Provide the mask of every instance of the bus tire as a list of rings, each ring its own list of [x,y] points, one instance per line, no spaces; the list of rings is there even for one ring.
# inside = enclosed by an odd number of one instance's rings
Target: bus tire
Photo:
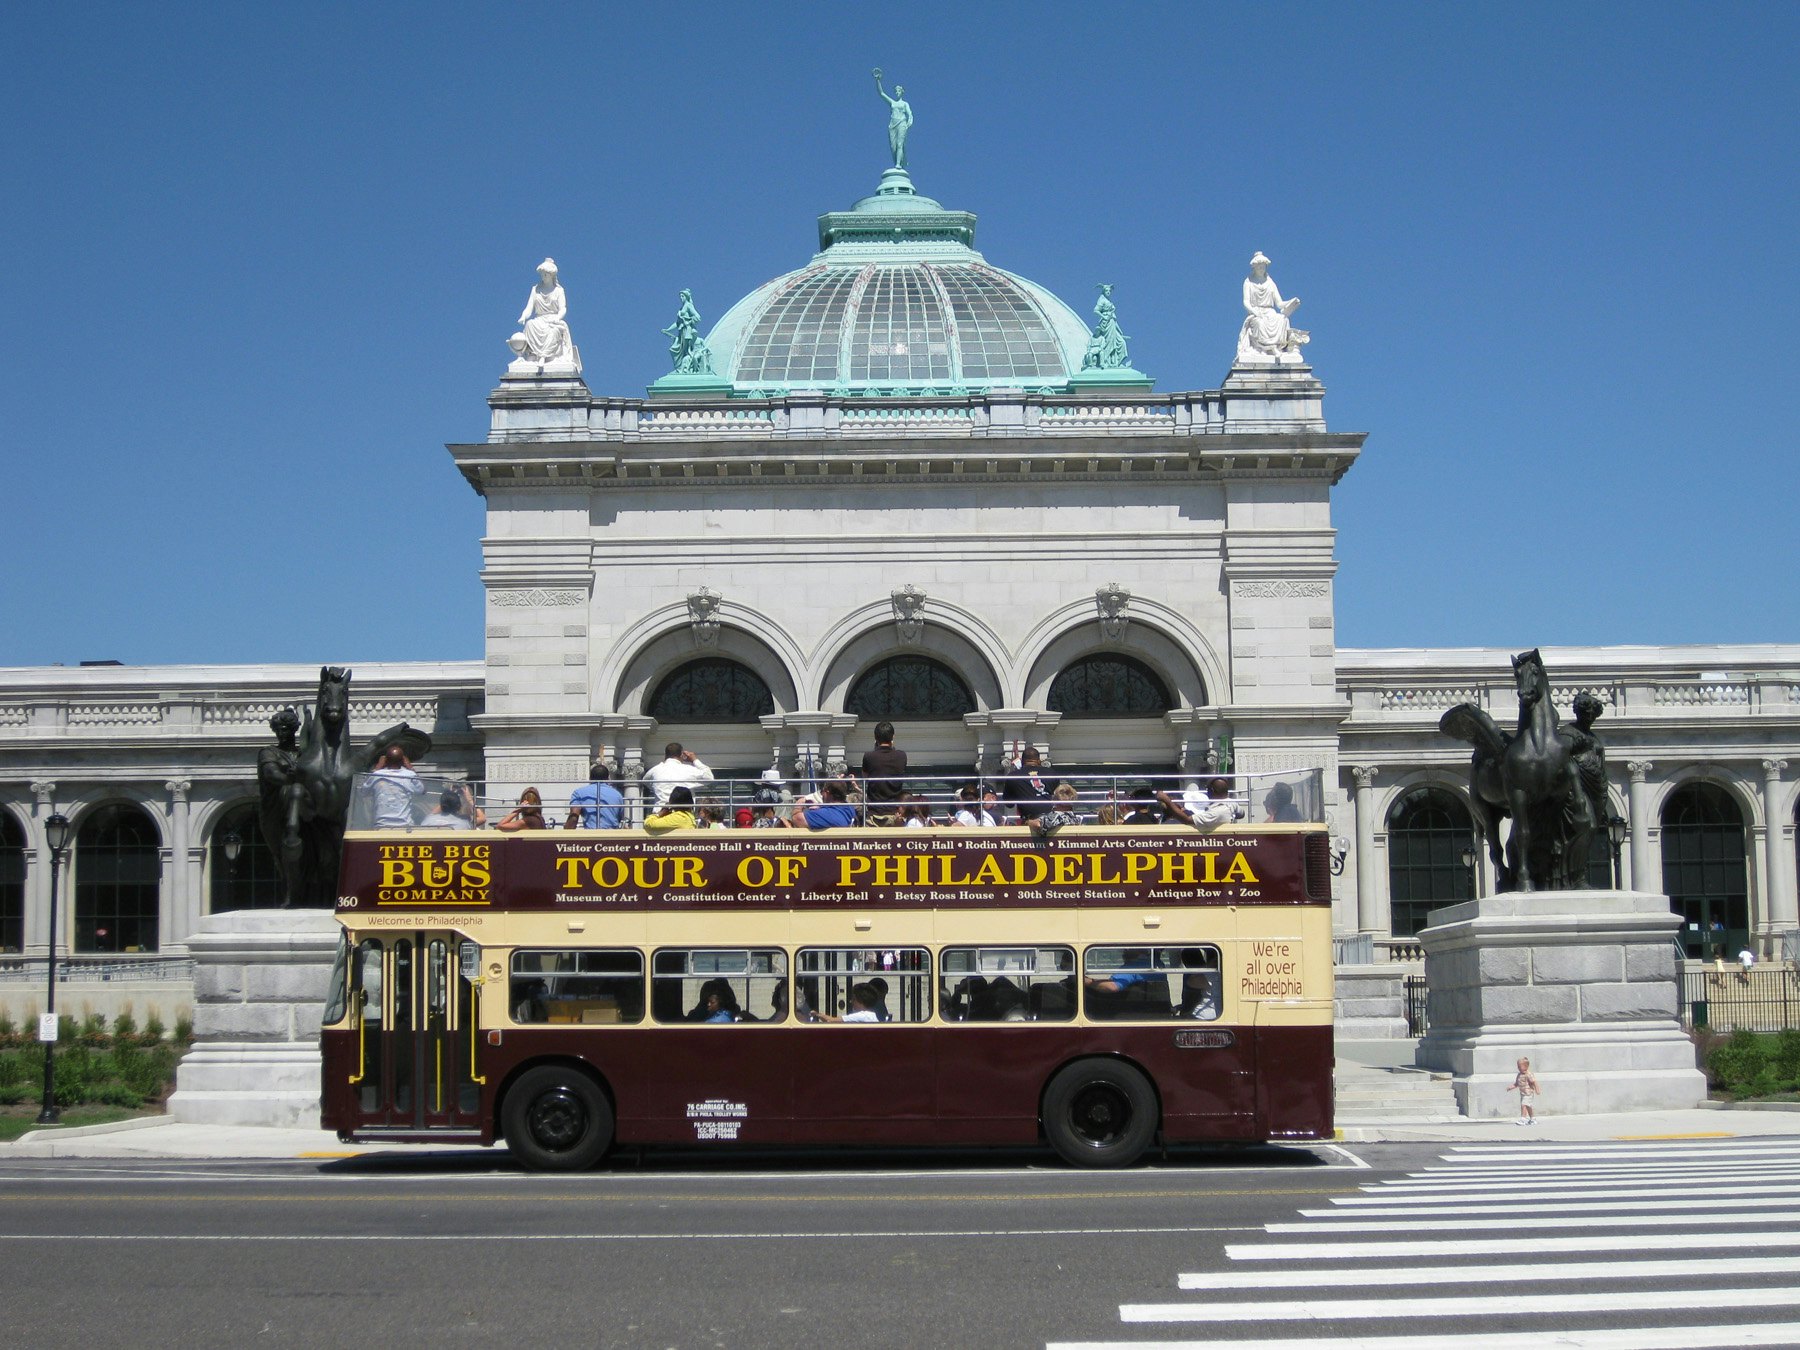
[[[1043,1124],[1047,1140],[1067,1164],[1086,1168],[1120,1168],[1135,1163],[1153,1140],[1159,1117],[1158,1099],[1148,1078],[1132,1065],[1114,1059],[1081,1060],[1066,1066],[1051,1078],[1043,1097]]]
[[[503,1133],[512,1156],[526,1169],[538,1171],[579,1171],[591,1167],[606,1153],[614,1138],[614,1115],[604,1093],[592,1079],[575,1069],[546,1065],[526,1072],[508,1090],[503,1111]]]

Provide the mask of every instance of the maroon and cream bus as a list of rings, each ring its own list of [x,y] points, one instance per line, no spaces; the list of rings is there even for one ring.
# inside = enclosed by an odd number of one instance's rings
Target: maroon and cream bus
[[[1128,1166],[1155,1142],[1315,1140],[1333,1137],[1329,841],[1320,824],[1222,828],[1069,826],[1045,840],[1024,829],[692,830],[654,836],[635,830],[350,830],[336,915],[344,931],[323,1027],[323,1124],[346,1141],[505,1142],[525,1167],[589,1168],[613,1146],[1048,1145],[1077,1167]]]

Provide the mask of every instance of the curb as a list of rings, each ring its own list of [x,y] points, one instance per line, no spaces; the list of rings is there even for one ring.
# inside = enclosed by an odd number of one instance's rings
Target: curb
[[[84,1126],[64,1127],[59,1126],[30,1131],[13,1140],[9,1146],[48,1142],[55,1139],[75,1139],[164,1126],[178,1123],[166,1115],[129,1117],[122,1120]]]

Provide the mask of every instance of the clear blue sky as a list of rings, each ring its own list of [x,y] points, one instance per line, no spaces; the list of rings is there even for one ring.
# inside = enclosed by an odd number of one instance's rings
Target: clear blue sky
[[[591,388],[632,395],[662,372],[677,288],[691,286],[708,324],[744,292],[810,256],[816,215],[867,193],[883,165],[885,115],[868,78],[874,64],[905,85],[918,120],[909,149],[920,190],[979,216],[985,255],[1087,309],[1095,281],[1111,280],[1135,361],[1165,388],[1217,388],[1232,354],[1244,260],[1263,249],[1285,294],[1299,294],[1332,427],[1370,433],[1364,456],[1339,489],[1338,642],[1348,646],[1800,640],[1796,552],[1796,140],[1800,5],[929,4],[880,5],[8,4],[1,12],[0,386],[9,567],[0,576],[0,663],[460,659],[481,654],[480,500],[455,474],[442,443],[481,438],[514,320],[544,253],[560,261]]]

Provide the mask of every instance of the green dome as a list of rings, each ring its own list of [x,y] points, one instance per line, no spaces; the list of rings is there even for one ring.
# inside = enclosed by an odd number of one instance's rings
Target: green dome
[[[723,316],[708,337],[716,367],[738,393],[757,394],[798,389],[885,393],[950,393],[998,387],[1061,388],[1080,367],[1090,332],[1071,309],[1045,288],[988,264],[973,248],[975,217],[917,195],[903,170],[889,169],[877,194],[819,219],[820,251],[809,264],[760,286]]]

